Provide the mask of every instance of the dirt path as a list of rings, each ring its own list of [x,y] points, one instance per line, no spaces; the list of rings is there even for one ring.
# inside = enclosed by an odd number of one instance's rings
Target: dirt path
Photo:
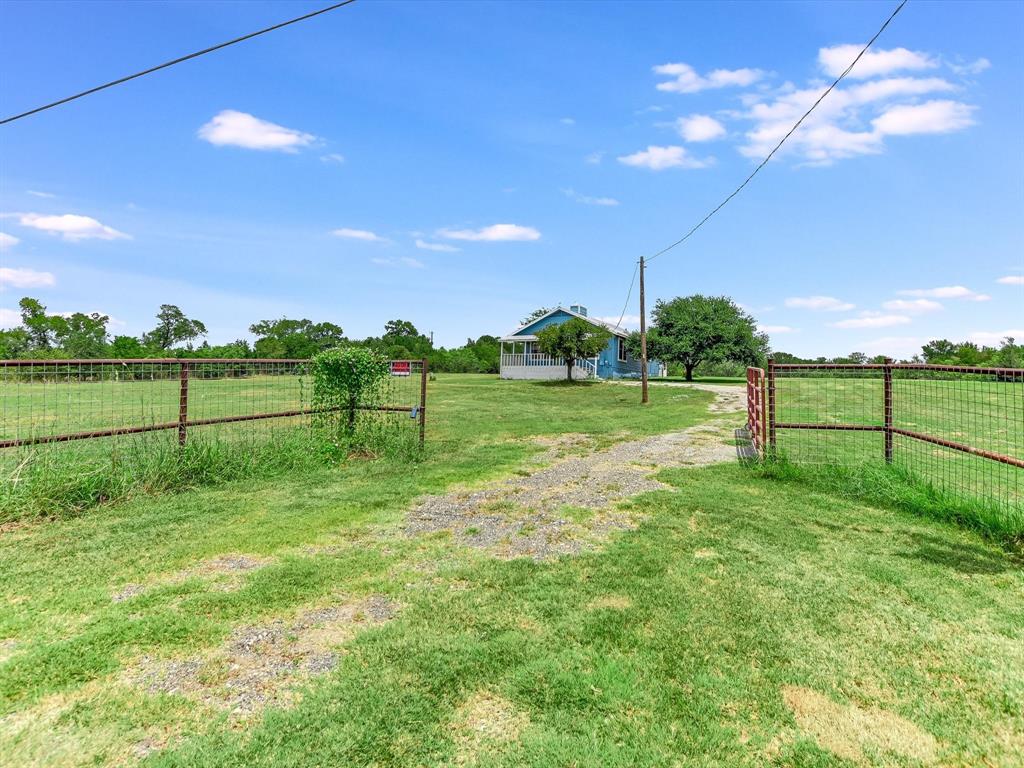
[[[581,456],[559,459],[535,472],[498,482],[482,489],[427,497],[410,513],[404,527],[408,536],[449,531],[463,545],[487,549],[501,558],[529,557],[544,560],[589,549],[615,531],[636,527],[637,515],[617,503],[641,493],[668,487],[651,476],[663,468],[702,466],[734,459],[737,451],[732,442],[732,430],[738,425],[735,418],[719,419],[681,431],[624,442]],[[717,400],[708,408],[713,413],[733,414],[745,409],[744,390],[737,387],[682,383],[657,385],[691,387],[713,392]],[[584,435],[554,445],[541,460],[554,458],[552,452],[560,448],[585,446],[588,438]]]

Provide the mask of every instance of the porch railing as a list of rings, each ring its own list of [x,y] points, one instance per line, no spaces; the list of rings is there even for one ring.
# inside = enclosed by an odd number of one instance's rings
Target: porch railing
[[[565,366],[567,361],[563,358],[540,353],[503,353],[501,357],[501,365],[511,367],[536,366]],[[575,360],[575,365],[587,371],[592,375],[596,375],[597,365],[597,359],[581,359]]]

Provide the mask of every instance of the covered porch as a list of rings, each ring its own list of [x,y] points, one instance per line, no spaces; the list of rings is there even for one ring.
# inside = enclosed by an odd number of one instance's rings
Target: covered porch
[[[523,336],[500,338],[500,378],[507,379],[534,380],[549,380],[564,379],[566,374],[566,362],[563,358],[551,356],[539,351],[536,336]],[[598,357],[575,359],[572,375],[574,380],[581,379],[596,378]]]

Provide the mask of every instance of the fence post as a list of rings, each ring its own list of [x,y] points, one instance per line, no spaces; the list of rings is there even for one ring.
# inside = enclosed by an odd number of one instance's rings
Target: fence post
[[[759,438],[760,448],[760,452],[763,458],[766,449],[767,435],[767,405],[765,395],[765,389],[766,385],[765,374],[764,370],[759,370],[757,379],[758,397],[758,402],[760,410],[759,417],[759,429],[760,433]]]
[[[767,365],[768,413],[768,440],[770,451],[774,456],[776,447],[776,403],[774,359],[769,359]]]
[[[180,364],[180,375],[178,429],[178,441],[180,446],[185,446],[187,438],[188,404],[188,396],[189,374],[190,363],[183,360]]]
[[[419,440],[421,448],[424,444],[425,438],[425,414],[427,391],[428,369],[428,360],[423,358],[421,364],[420,400],[419,409]]]
[[[893,404],[892,371],[893,360],[885,357],[883,370],[884,392],[884,453],[886,463],[892,463],[893,457]]]

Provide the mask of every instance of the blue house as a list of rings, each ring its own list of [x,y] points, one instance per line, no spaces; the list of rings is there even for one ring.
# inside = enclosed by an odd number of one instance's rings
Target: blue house
[[[607,345],[596,357],[577,359],[574,364],[573,379],[597,378],[602,379],[627,378],[639,378],[642,370],[640,360],[632,357],[626,348],[627,332],[620,328],[588,316],[586,306],[573,305],[568,308],[558,307],[501,338],[500,377],[506,379],[563,379],[567,373],[565,360],[544,354],[538,349],[536,332],[548,326],[563,323],[574,317],[585,319],[589,322],[607,329],[612,335]],[[650,376],[664,375],[664,367],[658,361],[648,361]]]

